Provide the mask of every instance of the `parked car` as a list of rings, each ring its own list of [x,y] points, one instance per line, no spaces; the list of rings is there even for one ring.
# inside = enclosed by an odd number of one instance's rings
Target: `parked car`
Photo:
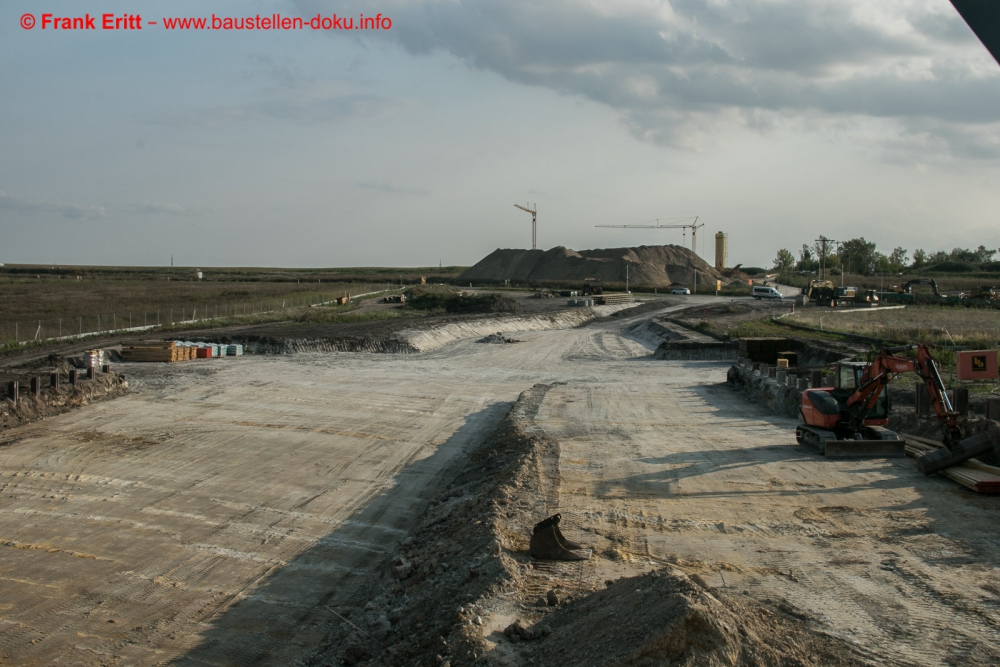
[[[781,294],[776,288],[768,286],[754,286],[752,289],[752,294],[755,299],[781,299],[783,298]]]
[[[671,291],[671,294],[680,295],[690,295],[691,293],[690,288],[678,288]]]

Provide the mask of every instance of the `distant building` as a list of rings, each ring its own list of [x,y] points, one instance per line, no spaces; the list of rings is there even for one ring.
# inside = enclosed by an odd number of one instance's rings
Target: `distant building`
[[[715,260],[715,269],[718,271],[724,271],[728,264],[727,249],[727,234],[720,231],[715,236],[716,245]]]

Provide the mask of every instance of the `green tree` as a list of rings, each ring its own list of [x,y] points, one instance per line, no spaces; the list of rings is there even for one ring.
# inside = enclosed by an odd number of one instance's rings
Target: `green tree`
[[[796,268],[801,271],[813,271],[818,267],[818,263],[814,258],[811,249],[807,244],[803,244],[799,254],[799,260],[796,265]]]
[[[901,247],[896,247],[891,254],[887,257],[888,269],[890,271],[896,273],[902,272],[907,266],[907,250]]]
[[[864,236],[841,243],[838,249],[838,256],[848,272],[855,273],[868,273],[876,270],[877,259],[876,244],[865,240]]]
[[[973,263],[977,261],[977,257],[975,251],[961,248],[953,248],[949,254],[948,259],[959,262],[968,263]]]
[[[786,272],[791,270],[795,265],[795,257],[788,249],[780,249],[777,254],[774,260],[774,268],[780,272]]]
[[[974,251],[975,255],[975,263],[987,263],[992,261],[993,256],[998,251],[994,250],[988,249],[983,245],[981,245]]]
[[[937,251],[927,257],[927,264],[932,265],[939,264],[946,261],[949,261],[950,257],[948,253],[943,251]]]
[[[912,269],[918,269],[926,265],[928,257],[926,252],[922,249],[916,249],[913,254],[913,258]]]

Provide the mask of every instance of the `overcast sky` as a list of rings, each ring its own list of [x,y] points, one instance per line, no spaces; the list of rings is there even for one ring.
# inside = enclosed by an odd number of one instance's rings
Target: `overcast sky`
[[[365,266],[472,264],[497,247],[530,247],[530,217],[512,204],[538,203],[538,247],[586,248],[683,242],[681,231],[598,229],[597,224],[626,224],[696,215],[705,223],[703,256],[711,261],[716,230],[730,234],[730,264],[769,265],[779,246],[794,250],[822,234],[840,240],[863,235],[884,250],[1000,244],[1000,68],[946,0],[594,0],[588,1],[458,0],[162,2],[4,0],[0,5],[0,263],[168,264],[172,253],[178,265]],[[162,17],[212,15],[388,15],[393,27],[383,31],[167,31]],[[78,16],[141,12],[143,31],[57,31],[41,28],[42,13]],[[24,12],[37,16],[34,30],[20,27]]]

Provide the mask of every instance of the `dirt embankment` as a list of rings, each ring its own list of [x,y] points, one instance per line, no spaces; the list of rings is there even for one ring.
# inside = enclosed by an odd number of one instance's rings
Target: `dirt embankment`
[[[513,282],[536,284],[578,282],[582,285],[585,278],[594,278],[610,283],[625,283],[627,277],[631,284],[664,288],[674,284],[694,284],[696,275],[699,282],[713,282],[720,279],[724,285],[732,282],[689,249],[674,245],[662,245],[576,251],[560,246],[548,250],[498,249],[459,276],[458,282],[478,282],[501,283],[507,279]]]
[[[715,590],[699,577],[670,566],[639,576],[607,581],[604,587],[590,589],[576,570],[587,563],[566,564],[532,560],[527,550],[532,525],[552,511],[557,502],[559,444],[535,431],[532,420],[550,385],[538,385],[521,395],[498,430],[473,453],[466,468],[429,509],[365,596],[365,604],[338,610],[343,620],[310,664],[387,665],[437,664],[442,666],[523,664],[532,665],[571,664],[583,667],[610,665],[870,665],[854,646],[820,632],[784,601],[763,604]]]
[[[114,372],[106,374],[97,372],[93,380],[85,380],[85,373],[81,371],[79,380],[75,386],[69,384],[68,379],[63,375],[60,380],[60,386],[54,389],[50,387],[48,375],[42,377],[42,385],[47,388],[41,390],[37,398],[30,393],[29,374],[18,380],[21,385],[19,399],[16,403],[9,397],[0,403],[0,431],[44,418],[64,413],[84,405],[125,395],[129,392],[128,383],[124,375]]]

